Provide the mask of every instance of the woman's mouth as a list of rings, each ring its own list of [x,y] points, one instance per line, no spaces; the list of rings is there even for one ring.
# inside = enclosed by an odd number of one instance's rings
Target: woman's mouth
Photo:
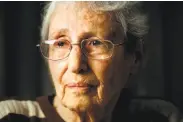
[[[74,90],[74,92],[87,92],[92,91],[95,87],[96,89],[96,85],[89,84],[85,83],[69,83],[65,85],[67,86],[66,87],[72,90]]]

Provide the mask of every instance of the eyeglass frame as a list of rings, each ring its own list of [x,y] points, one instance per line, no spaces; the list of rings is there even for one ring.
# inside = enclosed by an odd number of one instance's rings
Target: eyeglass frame
[[[41,53],[43,57],[47,59],[47,60],[56,61],[61,61],[67,58],[69,57],[67,56],[69,56],[72,49],[73,45],[80,45],[80,47],[82,51],[82,52],[86,57],[91,59],[94,60],[104,60],[108,59],[112,57],[114,50],[113,52],[114,48],[114,47],[118,46],[122,46],[124,43],[125,45],[126,39],[125,37],[123,42],[118,44],[114,44],[113,42],[109,40],[101,39],[101,40],[110,42],[112,44],[113,48],[112,47],[112,52],[111,56],[108,57],[104,59],[98,59],[89,57],[88,55],[84,53],[82,47],[82,43],[86,40],[88,39],[84,39],[80,42],[76,43],[71,43],[68,41],[70,43],[71,47],[69,50],[70,50],[70,51],[66,57],[62,59],[54,59],[56,60],[52,59],[51,59],[45,56],[42,51],[41,46],[41,44],[42,43],[45,41],[49,41],[47,40],[41,41],[41,42],[40,44],[37,44],[36,47],[39,47]],[[96,37],[99,39],[101,38]],[[55,40],[57,39],[52,39]]]

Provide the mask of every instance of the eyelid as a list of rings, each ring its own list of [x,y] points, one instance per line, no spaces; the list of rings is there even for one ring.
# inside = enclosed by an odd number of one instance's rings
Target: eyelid
[[[62,38],[70,42],[71,42],[70,38],[64,35],[63,35],[59,37],[55,40],[63,39]]]
[[[98,37],[91,37],[87,39],[97,39],[101,41],[103,40]]]
[[[66,35],[59,35],[55,36],[49,37],[49,40],[58,40],[60,38],[68,38],[70,40],[68,36]]]

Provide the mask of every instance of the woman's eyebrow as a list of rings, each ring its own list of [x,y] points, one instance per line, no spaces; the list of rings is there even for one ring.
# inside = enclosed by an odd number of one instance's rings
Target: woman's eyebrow
[[[59,32],[60,35],[69,35],[69,30],[65,28],[64,29],[60,29]]]
[[[70,34],[68,29],[62,29],[54,31],[52,34],[50,34],[51,39],[52,38],[58,38],[62,36],[66,36],[70,37],[70,35],[68,34]],[[82,32],[82,33],[78,35],[78,39],[82,40],[85,39],[96,36],[97,35],[92,32]]]
[[[96,36],[97,35],[92,32],[84,32],[79,35],[79,39],[83,40],[84,39],[85,39]]]
[[[69,35],[69,30],[65,28],[59,30],[57,30],[51,33],[50,36],[50,37],[55,38],[57,38],[61,36],[68,35]]]

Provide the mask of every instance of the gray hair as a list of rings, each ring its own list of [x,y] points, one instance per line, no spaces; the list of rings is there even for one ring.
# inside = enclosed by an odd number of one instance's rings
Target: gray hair
[[[88,1],[87,4],[93,10],[97,11],[110,12],[114,12],[116,18],[121,24],[124,30],[125,35],[128,32],[137,37],[141,38],[145,36],[146,33],[147,35],[148,30],[147,19],[146,15],[141,13],[138,8],[140,4],[136,1]],[[54,11],[54,10],[56,7],[57,2],[53,1],[55,2],[51,2],[46,5],[44,10],[43,21],[41,31],[41,36],[42,40],[46,40],[48,38],[48,34],[50,21],[51,16]],[[67,1],[69,2],[61,2],[65,7],[66,3],[68,5],[70,5],[76,2]]]

